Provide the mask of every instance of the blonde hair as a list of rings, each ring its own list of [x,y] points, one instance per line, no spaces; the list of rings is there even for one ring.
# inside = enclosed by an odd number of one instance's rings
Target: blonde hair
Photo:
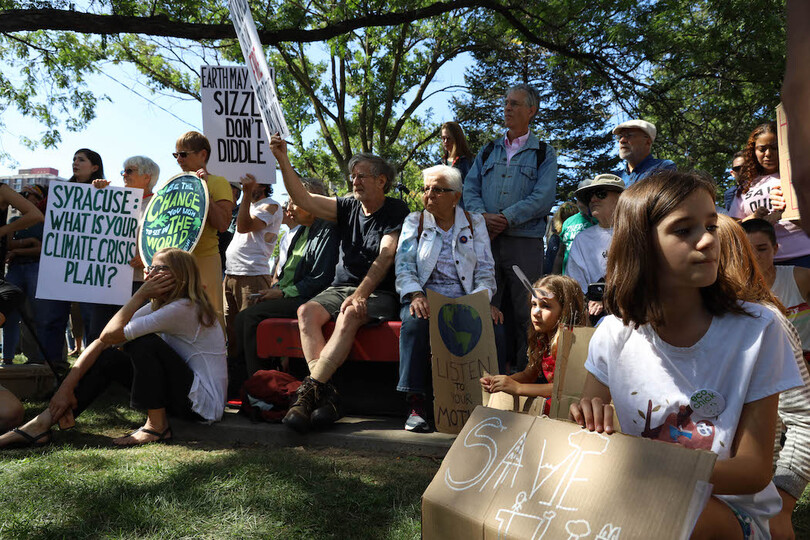
[[[194,256],[180,249],[171,247],[162,249],[156,252],[155,256],[160,255],[164,262],[170,269],[175,280],[175,288],[163,298],[156,298],[151,300],[152,309],[156,310],[178,299],[189,299],[196,307],[200,324],[207,326],[212,326],[218,321],[215,310],[204,290],[197,265]]]
[[[528,329],[528,366],[534,368],[540,368],[543,357],[551,353],[558,339],[561,329],[567,325],[572,326],[580,326],[585,324],[585,299],[579,283],[569,276],[548,275],[541,278],[534,284],[534,288],[542,288],[552,293],[561,306],[560,316],[553,339],[549,340],[547,335],[539,333],[530,321]]]

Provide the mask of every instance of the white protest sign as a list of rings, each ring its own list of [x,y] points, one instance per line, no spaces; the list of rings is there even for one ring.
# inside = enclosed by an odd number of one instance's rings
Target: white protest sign
[[[131,297],[133,272],[129,262],[136,254],[136,233],[144,190],[111,186],[101,189],[85,184],[51,181],[45,219],[36,298],[122,305]]]
[[[282,138],[288,138],[290,133],[278,100],[276,89],[265,59],[263,50],[247,0],[229,0],[229,7],[232,19],[245,61],[249,68],[251,79],[265,127],[268,138],[278,132]]]
[[[243,66],[202,66],[200,74],[201,96],[204,132],[211,144],[211,155],[208,164],[209,171],[235,181],[249,173],[256,177],[258,183],[275,183],[275,160],[270,150],[263,126],[263,122],[249,76],[249,70]],[[271,72],[271,79],[275,75]]]

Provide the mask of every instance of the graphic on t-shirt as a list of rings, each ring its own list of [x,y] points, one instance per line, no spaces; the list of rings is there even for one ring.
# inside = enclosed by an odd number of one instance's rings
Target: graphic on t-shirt
[[[645,428],[641,433],[641,437],[678,444],[693,449],[711,450],[716,430],[712,422],[705,420],[701,420],[696,423],[692,421],[691,417],[694,411],[689,405],[680,405],[677,413],[673,412],[667,416],[663,424],[655,428],[651,428],[651,417],[653,410],[653,404],[649,399],[646,416],[641,410],[637,411],[645,420]]]
[[[751,213],[755,213],[758,207],[765,207],[770,211],[773,209],[770,201],[769,194],[772,187],[768,186],[766,187],[761,187],[750,190],[743,195],[743,207],[747,206]]]

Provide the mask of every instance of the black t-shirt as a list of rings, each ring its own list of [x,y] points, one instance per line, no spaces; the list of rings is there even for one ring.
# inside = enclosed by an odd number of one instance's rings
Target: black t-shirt
[[[369,216],[365,216],[360,202],[353,198],[337,197],[337,221],[341,244],[341,259],[337,266],[333,286],[358,286],[367,274],[370,267],[379,254],[381,241],[384,235],[401,230],[404,219],[410,211],[406,203],[398,199],[386,197],[383,206]],[[377,288],[384,290],[395,291],[393,263],[386,276]]]

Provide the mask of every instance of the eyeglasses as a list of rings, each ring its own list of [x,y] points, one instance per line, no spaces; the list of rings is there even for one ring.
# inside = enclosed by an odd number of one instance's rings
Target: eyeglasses
[[[448,188],[444,188],[433,186],[426,186],[421,189],[424,194],[428,194],[432,192],[437,194],[441,194],[455,191],[454,189]]]
[[[124,175],[136,173],[139,170],[136,168],[126,168],[120,172],[121,176],[125,176]]]
[[[512,100],[508,99],[504,99],[504,107],[505,107],[509,106],[513,108],[523,106],[527,106],[527,103],[520,101],[512,99]]]
[[[742,165],[739,165],[731,167],[731,170],[736,173],[738,173],[742,170],[743,166]]]
[[[624,132],[615,133],[614,136],[615,141],[619,141],[623,138],[630,139],[640,136],[646,136],[646,134],[637,132],[630,131]]]
[[[200,151],[178,151],[180,152],[176,152],[172,153],[172,155],[176,160],[178,157],[182,158],[186,158],[189,154],[193,154],[198,152]]]
[[[146,272],[152,274],[150,273],[161,271],[169,271],[171,270],[169,266],[165,265],[153,265],[146,267]]]
[[[366,178],[370,177],[374,177],[376,175],[371,174],[359,173],[353,173],[349,175],[349,179],[353,182],[358,180],[361,181]]]

